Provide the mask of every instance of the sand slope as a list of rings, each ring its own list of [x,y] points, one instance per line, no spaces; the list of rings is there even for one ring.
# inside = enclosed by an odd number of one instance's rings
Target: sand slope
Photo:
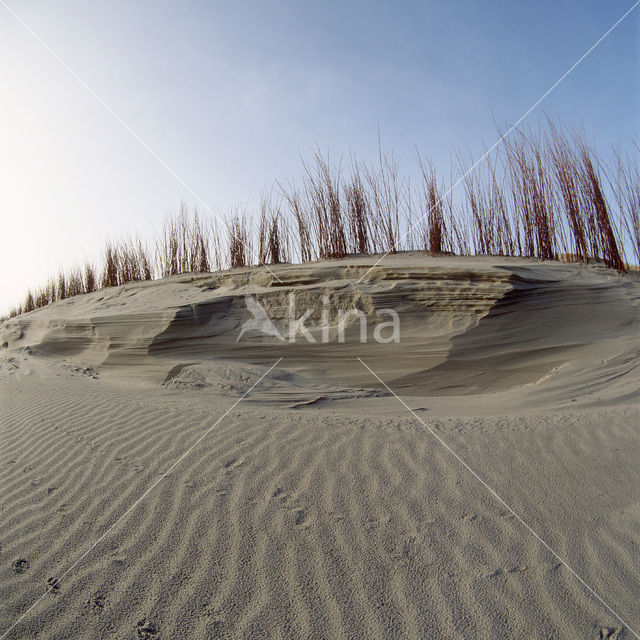
[[[639,410],[640,284],[635,275],[621,277],[601,268],[500,259],[437,259],[393,255],[358,282],[375,260],[365,259],[276,268],[280,283],[265,269],[173,278],[98,292],[52,305],[0,326],[2,528],[0,532],[0,636],[52,585],[56,586],[6,635],[12,638],[626,638],[639,630],[640,458]],[[293,291],[300,315],[309,306],[318,311],[306,324],[320,341],[322,297],[331,319],[341,308],[361,308],[373,328],[379,309],[394,308],[400,315],[400,343],[361,342],[358,323],[347,326],[344,343],[285,342],[254,332],[235,342],[248,314],[245,295],[257,299],[284,334]],[[432,429],[627,623],[627,627],[430,433]],[[359,356],[416,411],[417,419],[362,366]],[[280,356],[284,359],[238,405],[234,405]]]

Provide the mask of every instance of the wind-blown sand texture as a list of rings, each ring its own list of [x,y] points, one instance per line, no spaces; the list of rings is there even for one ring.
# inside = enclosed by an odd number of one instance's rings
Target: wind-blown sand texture
[[[390,256],[368,274],[375,257],[273,267],[280,282],[265,268],[180,276],[104,290],[60,302],[0,324],[1,438],[0,492],[2,497],[0,637],[52,639],[310,638],[632,638],[640,629],[640,410],[640,278],[634,273],[621,276],[600,266],[571,265],[522,259],[430,257],[411,254]],[[249,331],[236,341],[248,314],[245,295],[259,301],[278,328],[285,332],[290,292],[296,293],[297,317],[309,306],[318,311],[306,324],[320,341],[322,298],[330,317],[332,342],[311,344],[299,335],[295,344]],[[400,343],[378,344],[370,338],[379,310],[391,307],[400,317]],[[370,322],[369,341],[362,343],[354,316],[339,344],[335,319],[338,308],[362,308]],[[371,374],[358,358],[400,395],[414,415]],[[445,442],[488,486],[484,486],[441,442]],[[572,570],[614,611],[615,615],[573,574]],[[283,359],[243,398],[279,357]]]

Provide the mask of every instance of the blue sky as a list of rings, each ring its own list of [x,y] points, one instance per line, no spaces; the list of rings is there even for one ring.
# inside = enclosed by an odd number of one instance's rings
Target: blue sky
[[[494,121],[507,125],[514,122],[633,5],[633,0],[543,2],[324,2],[112,1],[108,3],[66,1],[2,0],[211,207],[225,209],[234,204],[255,205],[262,188],[301,174],[300,158],[317,145],[337,158],[352,149],[363,160],[376,158],[379,128],[384,149],[395,154],[403,171],[415,172],[415,145],[446,175],[452,147],[477,156],[496,139]],[[168,212],[195,199],[0,2],[0,213],[2,225],[0,252],[0,312],[22,300],[26,288],[39,285],[55,270],[95,258],[105,239],[137,232],[148,239]],[[583,125],[601,149],[640,137],[640,5],[543,103],[527,120],[535,125],[544,111],[568,123]]]

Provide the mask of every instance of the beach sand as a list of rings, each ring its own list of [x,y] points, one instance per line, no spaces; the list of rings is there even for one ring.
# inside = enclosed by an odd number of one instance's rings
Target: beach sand
[[[376,266],[374,257],[203,274],[190,274],[103,290],[56,303],[0,324],[1,441],[0,636],[13,639],[404,638],[634,638],[640,631],[640,279],[637,274],[619,275],[603,267],[520,259],[431,257],[413,253],[390,256]],[[246,297],[258,302],[282,338],[242,327],[252,318]],[[391,317],[384,308],[399,313],[399,341],[376,342],[374,329]],[[291,294],[295,295],[295,319],[312,310],[305,325],[316,342],[290,334]],[[361,309],[368,339],[362,342],[360,318],[350,313],[340,343],[337,321],[339,310]]]

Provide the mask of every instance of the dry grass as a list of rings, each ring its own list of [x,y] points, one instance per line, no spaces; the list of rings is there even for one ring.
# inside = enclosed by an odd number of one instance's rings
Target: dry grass
[[[281,195],[288,206],[290,217],[296,230],[297,236],[295,240],[298,250],[294,257],[298,261],[303,263],[310,262],[316,258],[313,252],[310,222],[303,193],[292,183],[284,185],[276,181],[277,186]]]
[[[373,231],[373,239],[374,251],[382,251],[392,254],[401,249],[400,242],[401,238],[400,223],[402,199],[402,188],[399,177],[399,170],[397,162],[379,150],[378,165],[364,168],[369,196],[368,200],[371,208],[370,214]]]
[[[262,199],[259,232],[259,241],[258,262],[260,265],[271,264],[280,264],[289,261],[289,244],[288,239],[290,234],[284,222],[284,218],[279,204],[274,204],[272,196],[264,194]]]
[[[84,278],[83,282],[84,288],[84,292],[90,293],[96,290],[97,286],[96,276],[95,272],[95,268],[90,264],[86,264],[84,268]]]
[[[354,254],[393,253],[402,250],[422,250],[434,256],[445,253],[515,256],[584,261],[599,261],[620,272],[640,263],[640,170],[637,157],[615,151],[613,167],[605,166],[581,130],[565,128],[548,118],[543,128],[514,132],[495,153],[489,155],[470,173],[459,153],[457,171],[464,176],[462,194],[454,198],[452,187],[457,181],[453,171],[447,184],[438,181],[433,165],[418,155],[419,187],[413,188],[408,179],[401,179],[397,162],[379,150],[377,161],[369,166],[352,156],[347,169],[315,150],[310,162],[303,162],[302,184],[276,182],[275,190],[263,194],[256,226],[252,225],[253,217],[241,208],[230,211],[221,226],[215,217],[202,218],[196,209],[190,212],[185,205],[166,219],[152,251],[138,238],[107,242],[100,267],[89,264],[60,274],[40,289],[29,291],[23,304],[9,311],[9,318],[69,297],[127,283],[190,272],[199,273],[230,268],[343,257]]]
[[[211,268],[211,251],[209,234],[196,209],[192,214],[188,213],[186,206],[182,204],[177,215],[165,219],[161,236],[156,239],[156,262],[157,272],[163,277],[189,272],[208,272]],[[152,279],[153,268],[150,255],[138,240],[135,253],[137,262],[146,277],[137,279]]]
[[[231,268],[238,268],[250,265],[251,255],[251,229],[250,220],[245,210],[236,210],[231,213],[230,218],[226,221],[226,225],[228,234],[228,248],[229,264]]]
[[[619,149],[614,150],[616,163],[613,182],[621,223],[621,230],[620,234],[623,238],[623,243],[631,247],[631,255],[636,265],[640,265],[640,166],[637,159],[628,156],[624,157]],[[639,153],[640,148],[636,142],[635,147]]]
[[[451,244],[447,242],[448,230],[445,220],[445,203],[440,189],[437,182],[436,171],[432,164],[423,160],[418,154],[418,161],[422,177],[422,198],[420,210],[422,214],[420,218],[421,238],[424,250],[432,255],[438,255],[446,251]]]
[[[350,253],[367,254],[372,251],[371,236],[371,209],[369,201],[369,197],[363,177],[360,163],[352,155],[351,162],[351,170],[348,179],[343,185],[344,202],[346,209],[348,237],[348,249]]]

